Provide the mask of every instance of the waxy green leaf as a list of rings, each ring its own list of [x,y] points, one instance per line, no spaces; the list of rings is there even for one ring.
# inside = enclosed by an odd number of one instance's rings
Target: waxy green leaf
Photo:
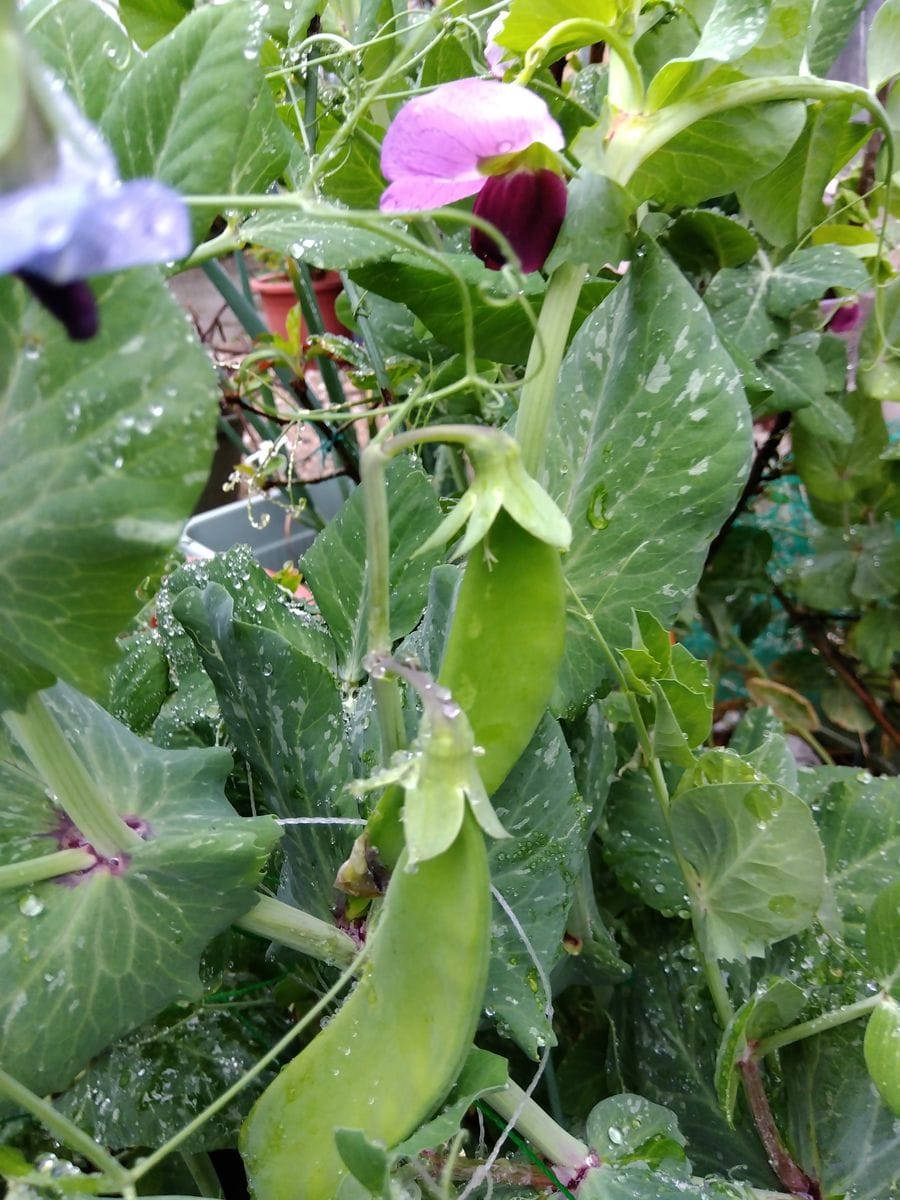
[[[133,271],[100,279],[94,285],[100,309],[101,333],[89,343],[73,343],[37,303],[26,303],[24,290],[14,279],[0,279],[0,421],[5,457],[0,499],[0,709],[18,703],[28,691],[48,686],[56,675],[94,695],[105,695],[108,668],[117,658],[115,639],[140,608],[134,592],[144,578],[157,571],[179,536],[184,521],[207,476],[216,409],[215,378],[208,360],[155,271]],[[138,312],[153,334],[142,333],[134,320]],[[57,575],[65,563],[64,582]]]
[[[270,818],[240,819],[224,798],[223,787],[232,760],[225,750],[162,751],[135,736],[87,698],[61,685],[44,697],[74,750],[121,816],[142,822],[144,839],[123,858],[121,870],[98,866],[84,875],[38,883],[4,905],[0,919],[0,941],[7,951],[0,1016],[4,1045],[4,1068],[39,1094],[65,1088],[88,1061],[115,1039],[178,999],[199,994],[198,957],[212,937],[253,906],[256,882],[280,831]],[[48,799],[43,784],[16,757],[3,765],[6,817],[1,853],[6,863],[55,851],[63,815]]]
[[[669,812],[676,848],[696,873],[695,891],[702,918],[701,937],[706,941],[706,952],[731,962],[763,954],[766,946],[801,930],[811,923],[823,896],[825,856],[810,810],[798,796],[758,776],[736,756],[720,751],[709,751],[684,778]]]
[[[576,336],[563,364],[547,445],[547,488],[571,521],[574,540],[563,562],[568,585],[612,646],[630,644],[632,609],[646,609],[665,624],[698,581],[709,542],[731,509],[740,490],[749,450],[749,415],[737,371],[718,343],[705,307],[674,265],[654,247],[647,247],[612,294],[588,320]],[[556,705],[561,711],[581,709],[607,673],[603,658],[573,599]]]

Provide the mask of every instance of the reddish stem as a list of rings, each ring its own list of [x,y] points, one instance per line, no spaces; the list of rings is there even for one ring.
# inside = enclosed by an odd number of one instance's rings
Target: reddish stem
[[[784,1143],[775,1122],[764,1086],[759,1064],[752,1056],[753,1050],[751,1046],[746,1057],[740,1059],[738,1065],[741,1072],[745,1095],[757,1130],[771,1167],[784,1187],[799,1200],[822,1200],[819,1183],[806,1174],[795,1161]]]

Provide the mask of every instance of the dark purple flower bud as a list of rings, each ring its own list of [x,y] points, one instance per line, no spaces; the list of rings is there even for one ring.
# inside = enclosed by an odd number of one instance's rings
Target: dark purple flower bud
[[[514,171],[508,174],[490,177],[477,196],[473,210],[476,215],[492,223],[507,239],[519,257],[524,273],[539,270],[544,264],[556,240],[566,212],[567,194],[564,180],[555,172],[547,169]],[[474,253],[492,270],[499,270],[506,261],[494,239],[474,227],[471,231],[471,246]]]
[[[88,284],[82,280],[59,284],[54,283],[30,271],[22,270],[16,273],[38,301],[57,319],[63,324],[70,339],[77,341],[89,340],[95,336],[99,327],[99,322],[96,302]]]

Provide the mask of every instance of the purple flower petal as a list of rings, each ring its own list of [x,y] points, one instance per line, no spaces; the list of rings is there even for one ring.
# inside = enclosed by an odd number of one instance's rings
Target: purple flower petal
[[[24,265],[31,271],[55,282],[62,282],[146,264],[178,259],[189,253],[191,245],[190,223],[186,209],[179,196],[170,189],[153,180],[136,180],[90,196],[76,215],[69,240],[61,247],[46,246],[36,250]]]
[[[494,40],[502,33],[509,14],[508,10],[499,14],[487,29],[484,53],[485,61],[492,75],[498,79],[502,79],[506,72],[512,65],[513,55]]]
[[[504,234],[519,257],[523,272],[531,272],[541,268],[553,247],[565,216],[567,197],[565,181],[553,171],[543,169],[536,171],[519,170],[504,176],[490,177],[474,204],[474,213],[493,224]],[[506,261],[494,239],[479,229],[472,228],[470,241],[473,252],[491,269],[499,270]]]
[[[58,320],[63,324],[70,338],[75,341],[89,340],[95,336],[99,327],[99,321],[96,302],[88,284],[81,280],[62,284],[51,283],[43,277],[24,270],[16,273],[41,304]]]
[[[390,210],[423,208],[450,202],[481,191],[486,179],[479,169],[481,160],[523,150],[536,141],[558,150],[565,144],[562,132],[542,99],[523,88],[480,78],[452,81],[408,102],[396,115],[384,139],[381,157],[382,171],[391,184],[382,198],[382,207]],[[432,189],[423,188],[422,180],[433,181]]]

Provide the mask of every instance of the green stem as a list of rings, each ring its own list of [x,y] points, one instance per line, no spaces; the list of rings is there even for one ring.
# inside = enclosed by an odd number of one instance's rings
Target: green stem
[[[270,897],[259,896],[256,906],[234,923],[240,928],[334,966],[345,967],[352,961],[356,953],[355,943],[339,929],[303,911]]]
[[[178,266],[178,273],[204,264],[212,260],[229,254],[239,250],[244,246],[245,240],[229,227],[216,236],[198,245],[190,255]]]
[[[875,1009],[882,997],[880,993],[844,1007],[821,1015],[764,1038],[757,1043],[754,1052],[754,1057],[761,1058],[785,1046],[858,1019]]]
[[[364,948],[333,985],[320,999],[295,1025],[240,1078],[162,1146],[135,1164],[127,1173],[127,1181],[133,1185],[181,1146],[210,1119],[233,1100],[247,1085],[255,1079],[290,1046],[293,1041],[306,1029],[339,994],[358,972],[367,953]]]
[[[0,866],[0,891],[15,889],[29,886],[35,883],[69,873],[87,869],[96,863],[96,856],[86,849],[74,848],[55,852],[35,858]]]
[[[32,693],[26,702],[24,712],[5,711],[3,719],[59,805],[98,854],[107,858],[115,856],[140,843],[140,836],[125,824],[107,797],[102,794],[47,706],[41,693]]]
[[[582,1168],[590,1158],[591,1152],[587,1145],[571,1135],[559,1125],[515,1083],[511,1081],[505,1089],[488,1093],[482,1098],[490,1107],[508,1122],[515,1114],[515,1128],[525,1138],[545,1157],[555,1165],[576,1171]]]
[[[0,1094],[31,1114],[60,1142],[81,1155],[107,1176],[119,1191],[130,1183],[129,1173],[101,1146],[64,1115],[54,1108],[52,1104],[34,1093],[0,1068]]]
[[[220,1199],[223,1195],[221,1184],[208,1153],[194,1153],[182,1152],[181,1156],[197,1188],[199,1197]]]
[[[890,121],[877,99],[860,86],[810,77],[778,76],[745,80],[717,88],[664,108],[651,115],[634,117],[624,122],[616,129],[605,155],[604,172],[624,187],[643,163],[678,134],[705,117],[746,105],[792,100],[849,99],[870,112],[890,139]]]
[[[584,18],[571,18],[557,23],[531,46],[525,55],[523,68],[516,77],[515,84],[526,85],[550,52],[558,49],[564,45],[589,45],[596,42],[604,42],[614,51],[623,66],[627,83],[617,107],[630,112],[640,112],[643,102],[643,81],[639,65],[634,56],[631,43],[614,28],[596,20]]]
[[[554,273],[549,283],[530,350],[526,370],[526,379],[522,390],[516,422],[516,436],[522,450],[522,460],[526,471],[538,479],[540,475],[552,405],[568,334],[586,271],[584,264],[563,263]]]
[[[687,892],[695,941],[707,984],[721,1025],[724,1029],[733,1017],[734,1011],[718,962],[706,943],[705,926],[695,871],[679,851],[672,830],[670,816],[670,798],[661,762],[656,754],[635,694],[631,691],[618,659],[594,620],[570,586],[570,591],[580,615],[587,625],[614,677],[625,696],[649,777],[667,829],[674,856],[681,871]]]
[[[364,489],[368,596],[368,652],[372,655],[390,655],[392,644],[390,625],[390,556],[389,511],[385,478],[386,456],[381,446],[374,441],[364,450],[361,461],[362,485]],[[388,763],[392,755],[405,744],[405,733],[399,683],[395,677],[373,677],[373,688],[375,693],[381,740],[383,762]]]

